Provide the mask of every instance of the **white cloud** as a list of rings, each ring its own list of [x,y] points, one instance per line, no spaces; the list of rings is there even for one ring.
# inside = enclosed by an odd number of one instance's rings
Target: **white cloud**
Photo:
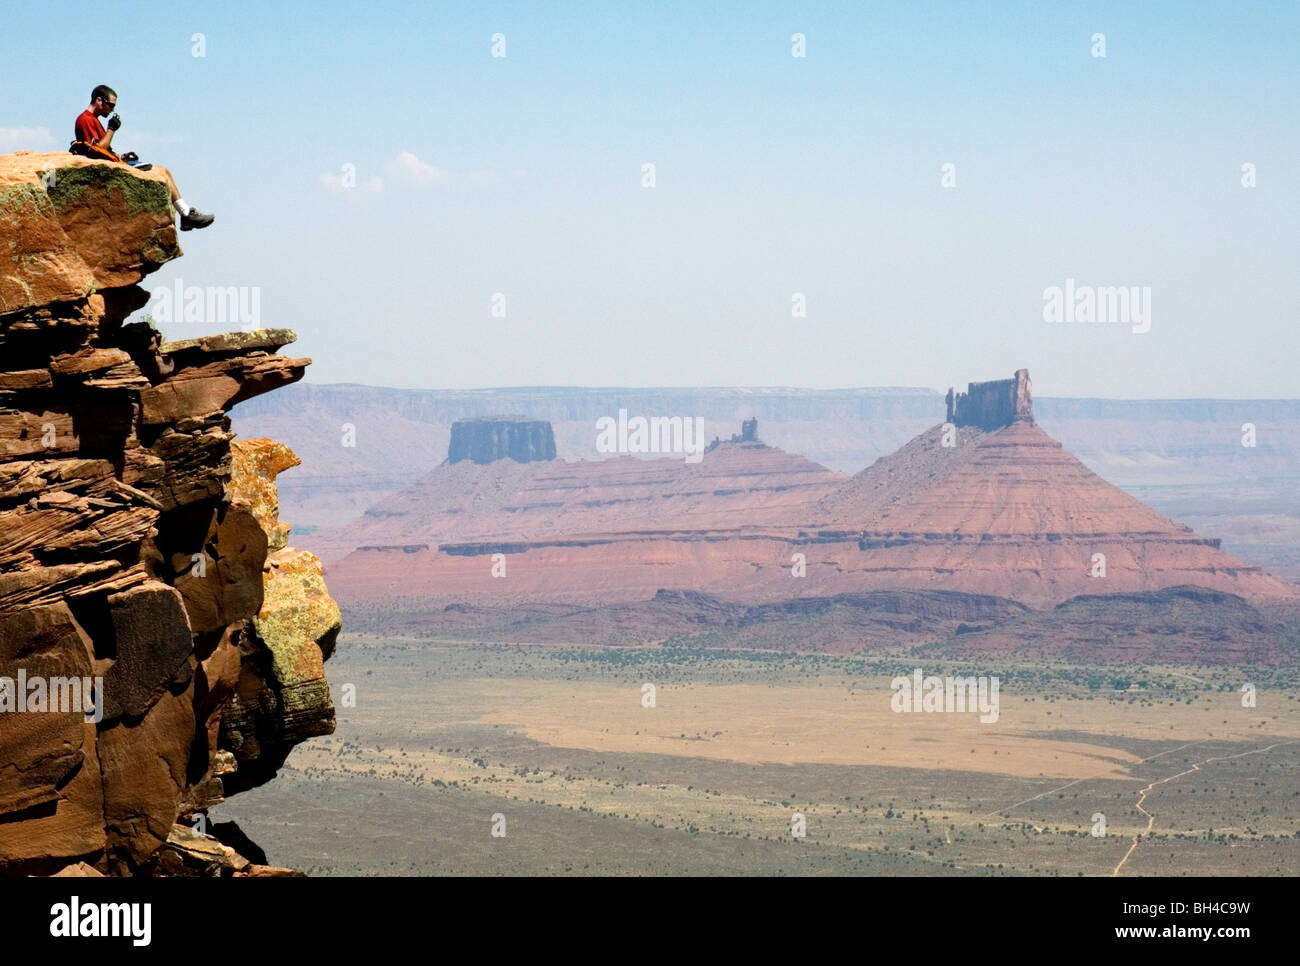
[[[450,172],[423,161],[411,152],[403,151],[397,155],[396,159],[385,166],[386,173],[393,177],[403,178],[423,183],[446,184],[450,181]]]
[[[0,153],[10,153],[17,150],[27,150],[36,152],[47,151],[53,148],[55,143],[49,127],[0,127]]]

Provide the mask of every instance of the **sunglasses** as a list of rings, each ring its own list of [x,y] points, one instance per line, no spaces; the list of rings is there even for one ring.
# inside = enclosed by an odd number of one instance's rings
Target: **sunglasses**
[[[117,103],[116,101],[109,103],[102,98],[100,99],[104,106],[110,110],[115,109]]]

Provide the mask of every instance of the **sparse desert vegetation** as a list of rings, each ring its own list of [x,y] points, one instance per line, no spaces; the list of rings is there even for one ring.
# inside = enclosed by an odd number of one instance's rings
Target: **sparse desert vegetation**
[[[1068,875],[1296,874],[1300,860],[1300,672],[1273,668],[1249,672],[1257,706],[1242,707],[1242,671],[1200,667],[946,666],[899,654],[865,658],[659,648],[468,646],[354,636],[345,638],[330,668],[336,703],[344,683],[356,685],[356,707],[339,706],[337,732],[297,747],[277,780],[213,810],[217,819],[233,819],[282,860],[316,874],[713,874]],[[920,664],[927,674],[997,674],[1001,684],[999,721],[986,725],[970,714],[897,714],[889,711],[890,679]],[[655,707],[642,706],[645,683],[655,684]],[[806,817],[806,836],[791,834],[796,814]],[[505,836],[493,837],[494,816],[504,816]]]

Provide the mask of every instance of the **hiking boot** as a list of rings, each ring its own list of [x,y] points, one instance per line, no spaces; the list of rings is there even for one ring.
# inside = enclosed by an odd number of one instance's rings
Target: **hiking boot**
[[[211,214],[205,214],[191,207],[190,214],[181,217],[181,230],[186,231],[194,229],[202,229],[212,224],[215,217]]]

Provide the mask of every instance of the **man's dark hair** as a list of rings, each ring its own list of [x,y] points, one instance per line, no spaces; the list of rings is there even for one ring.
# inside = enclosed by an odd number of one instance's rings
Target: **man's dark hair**
[[[116,92],[110,87],[102,84],[95,87],[92,92],[91,97],[92,102],[98,98],[102,98],[106,100],[110,98],[116,99]]]

